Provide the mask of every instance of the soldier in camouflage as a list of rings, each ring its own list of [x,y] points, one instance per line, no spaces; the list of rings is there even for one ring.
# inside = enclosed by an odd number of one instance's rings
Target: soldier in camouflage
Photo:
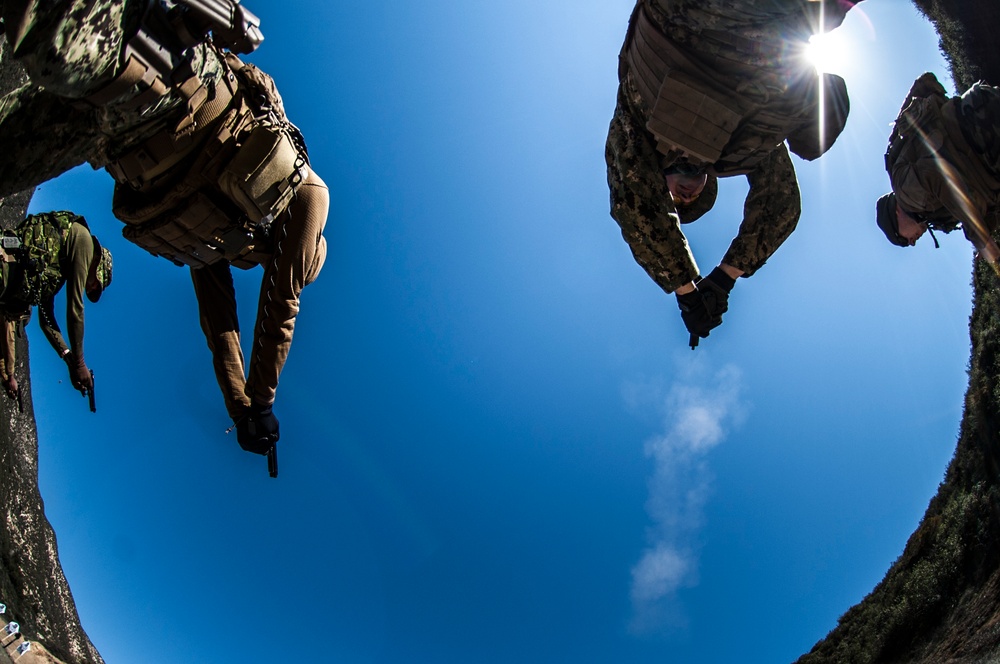
[[[722,321],[736,278],[754,274],[794,230],[801,212],[800,196],[789,149],[805,159],[815,159],[829,149],[844,126],[850,108],[845,85],[840,77],[817,74],[802,58],[809,35],[838,27],[854,3],[801,0],[638,0],[619,60],[620,87],[606,145],[611,212],[638,263],[666,293],[675,293],[693,347]],[[698,219],[715,205],[719,178],[745,175],[750,186],[739,231],[717,268],[702,278],[680,225]]]
[[[92,302],[97,302],[112,280],[112,258],[108,249],[101,246],[83,217],[66,211],[31,214],[13,232],[7,231],[5,235],[7,248],[0,251],[3,256],[2,285],[0,292],[0,325],[3,329],[0,339],[0,378],[7,395],[12,398],[18,398],[19,389],[14,373],[16,335],[34,305],[38,307],[39,323],[47,340],[67,366],[71,385],[85,395],[93,388],[93,378],[84,358],[84,295]],[[66,316],[69,344],[65,341],[55,317],[54,296],[65,287],[66,294]]]
[[[76,0],[60,3],[54,8],[39,0],[3,0],[2,15],[6,39],[4,49],[27,70],[30,82],[0,99],[0,142],[5,148],[0,157],[0,197],[35,186],[87,161],[95,168],[103,168],[170,125],[185,102],[182,95],[172,88],[151,104],[135,104],[149,88],[141,81],[109,100],[99,96],[120,73],[126,36],[136,33],[147,3],[140,0]],[[192,47],[191,67],[213,92],[225,72],[220,56],[205,42]]]
[[[114,213],[129,224],[125,236],[151,252],[190,266],[203,329],[212,354],[216,376],[242,448],[270,456],[278,439],[278,422],[272,410],[279,376],[290,347],[302,289],[316,278],[327,255],[323,233],[330,200],[327,186],[310,167],[301,134],[285,117],[280,98],[267,76],[235,58],[235,53],[251,53],[263,38],[257,28],[259,21],[234,0],[68,0],[56,3],[39,0],[3,0],[0,4],[8,52],[26,68],[30,82],[0,100],[0,197],[38,184],[84,162],[107,170],[117,180]],[[289,176],[266,191],[235,192],[241,173],[230,174],[230,189],[224,189],[220,178],[244,145],[254,140],[253,157],[268,138],[274,138],[295,161]],[[245,372],[230,264],[246,269],[260,263],[264,268],[249,373]],[[193,227],[203,235],[181,237],[174,246],[155,244],[167,230],[181,235]],[[247,80],[265,81],[269,91],[242,87]],[[125,214],[157,212],[152,219],[137,220]],[[275,188],[282,196],[262,204]],[[211,203],[213,217],[205,217],[205,202]],[[219,217],[230,226],[220,232]]]
[[[1000,212],[1000,89],[979,82],[960,96],[950,97],[933,74],[925,73],[915,81],[908,94],[894,125],[885,160],[893,191],[879,199],[876,205],[876,220],[888,240],[898,246],[912,246],[927,230],[948,232],[960,227],[982,256],[996,268],[1000,262],[1000,250],[993,238]]]

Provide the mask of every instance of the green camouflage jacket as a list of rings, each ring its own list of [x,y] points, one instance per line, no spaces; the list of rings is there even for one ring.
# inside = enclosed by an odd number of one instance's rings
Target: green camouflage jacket
[[[746,96],[756,95],[764,106],[770,90],[787,85],[795,71],[802,71],[801,49],[811,34],[839,26],[850,7],[848,3],[787,0],[640,0],[635,11],[642,7],[654,25],[676,45],[713,72],[731,71],[731,88]],[[625,55],[628,39],[620,57],[618,101],[605,144],[612,213],[636,260],[667,294],[698,277],[700,272],[681,228],[682,220],[667,188],[662,169],[671,162],[672,156],[658,152],[656,142],[646,127],[651,110],[640,95]],[[750,186],[739,231],[722,260],[750,275],[760,268],[794,230],[801,212],[799,189],[789,153],[783,142],[786,135],[763,135],[746,124],[736,130],[719,160],[707,167],[710,173],[722,177],[745,174]]]

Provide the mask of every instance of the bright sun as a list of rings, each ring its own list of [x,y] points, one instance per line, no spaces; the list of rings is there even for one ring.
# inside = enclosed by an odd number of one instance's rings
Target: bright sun
[[[835,73],[842,71],[846,67],[849,54],[851,50],[847,46],[843,31],[836,30],[826,33],[813,35],[810,39],[805,51],[805,58],[821,73],[831,72]]]

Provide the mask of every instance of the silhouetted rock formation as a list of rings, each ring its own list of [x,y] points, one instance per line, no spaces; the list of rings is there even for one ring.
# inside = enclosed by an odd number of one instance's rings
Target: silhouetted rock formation
[[[24,393],[25,412],[20,414],[15,403],[0,394],[0,420],[4,423],[0,436],[0,504],[3,510],[3,524],[0,530],[0,601],[8,606],[4,621],[17,621],[26,639],[44,645],[49,653],[68,664],[103,664],[103,660],[82,628],[71,593],[58,558],[55,535],[45,515],[38,485],[38,449],[36,425],[32,408],[28,370],[28,343],[19,343],[16,376]],[[9,227],[22,220],[32,192],[28,191],[0,200],[0,226]],[[8,64],[5,49],[0,59],[0,93],[5,93],[21,83],[21,72]],[[0,662],[7,655],[0,653]]]
[[[838,626],[798,662],[802,664],[856,664],[874,662],[927,663],[999,661],[1000,655],[1000,279],[980,260],[974,267],[974,305],[970,323],[972,353],[964,415],[955,455],[937,494],[904,551],[871,594],[841,617]],[[913,0],[936,26],[960,93],[979,79],[1000,86],[1000,54],[995,37],[1000,31],[1000,5],[994,0]]]

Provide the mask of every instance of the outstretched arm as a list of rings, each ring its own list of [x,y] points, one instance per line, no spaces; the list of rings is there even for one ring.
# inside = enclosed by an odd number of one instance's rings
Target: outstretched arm
[[[795,229],[801,213],[801,200],[795,172],[787,148],[782,144],[746,176],[751,186],[744,205],[744,220],[721,263],[749,276],[755,273],[774,253]]]
[[[38,319],[41,330],[52,347],[61,358],[65,358],[69,354],[70,350],[64,339],[54,313],[54,296],[47,298],[40,303],[38,307]]]
[[[659,167],[659,156],[652,138],[633,116],[620,89],[619,100],[609,131],[606,147],[607,173],[611,196],[611,215],[618,223],[636,261],[665,292],[686,292],[693,289],[693,283],[698,276],[698,268],[687,241],[680,228],[680,221],[664,177]]]

